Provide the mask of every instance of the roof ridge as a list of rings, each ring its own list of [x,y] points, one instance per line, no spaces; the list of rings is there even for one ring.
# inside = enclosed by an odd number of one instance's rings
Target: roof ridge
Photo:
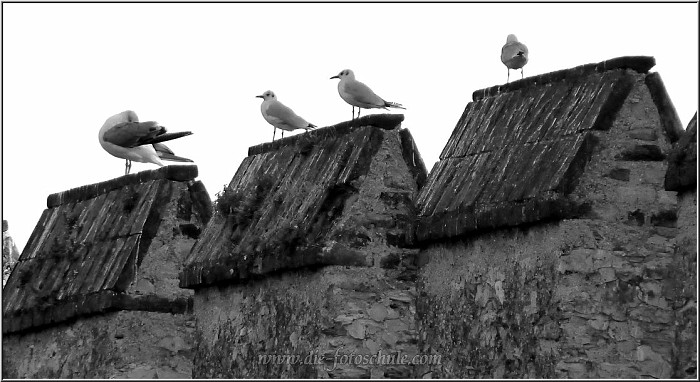
[[[198,169],[196,165],[169,165],[153,170],[142,171],[137,173],[122,176],[102,182],[81,186],[57,193],[51,194],[47,197],[47,208],[52,208],[67,203],[83,201],[125,186],[143,183],[148,181],[164,179],[176,181],[187,181],[195,179],[198,175]]]
[[[502,85],[498,85],[474,91],[471,99],[475,101],[505,93],[522,89],[535,85],[542,85],[569,79],[578,79],[592,74],[621,69],[631,69],[641,73],[648,73],[649,69],[655,66],[655,58],[651,56],[623,56],[599,62],[581,65],[572,68],[555,71],[526,78]]]
[[[394,130],[404,119],[404,114],[394,114],[384,113],[367,115],[353,120],[342,122],[335,125],[315,129],[302,134],[298,134],[271,142],[264,143],[249,147],[248,156],[252,156],[276,150],[282,147],[291,146],[298,144],[310,144],[331,137],[336,137],[347,134],[362,127],[368,126],[372,126],[388,130]]]

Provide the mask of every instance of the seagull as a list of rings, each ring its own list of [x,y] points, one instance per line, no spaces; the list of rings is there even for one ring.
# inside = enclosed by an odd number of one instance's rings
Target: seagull
[[[98,136],[101,146],[112,155],[126,160],[125,175],[130,172],[132,161],[156,164],[160,166],[164,166],[161,160],[184,162],[192,162],[192,160],[177,156],[165,145],[159,142],[166,141],[193,134],[190,132],[166,133],[166,128],[153,121],[143,122],[138,122],[138,118],[135,112],[128,110],[108,118],[101,128]]]
[[[277,128],[282,129],[282,139],[284,136],[284,131],[291,131],[301,129],[309,130],[317,127],[295,114],[293,110],[278,101],[274,92],[270,90],[266,90],[262,95],[257,95],[256,98],[262,98],[261,112],[265,120],[274,127],[273,134],[273,142]]]
[[[388,111],[388,107],[405,109],[401,104],[393,102],[386,101],[374,93],[368,86],[361,82],[356,80],[353,70],[348,69],[344,69],[337,75],[330,78],[331,79],[339,78],[338,91],[342,99],[353,106],[353,119],[355,118],[354,111],[354,107],[358,106],[358,117],[359,119],[361,108],[371,109],[372,108],[382,108]]]
[[[508,83],[509,81],[509,73],[511,69],[521,69],[521,79],[524,77],[523,70],[524,65],[528,63],[528,48],[522,43],[518,41],[517,37],[513,34],[509,34],[507,37],[507,43],[502,47],[501,60],[508,69]]]

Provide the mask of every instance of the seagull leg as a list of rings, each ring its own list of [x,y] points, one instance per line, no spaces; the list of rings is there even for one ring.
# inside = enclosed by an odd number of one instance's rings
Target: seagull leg
[[[508,67],[507,71],[508,69],[507,83],[509,83],[509,74],[510,70]]]
[[[352,116],[351,120],[354,120],[355,119],[355,115],[354,110],[355,108],[356,107],[352,106]]]
[[[128,175],[130,171],[131,167],[131,161],[127,159],[126,158],[125,169],[125,175]]]
[[[359,106],[358,109],[358,113],[357,117],[359,120],[360,116],[361,109]]]
[[[284,138],[284,130],[282,130],[282,134],[281,132],[282,135],[282,138]]]
[[[521,68],[521,79],[524,78],[523,68]]]
[[[274,142],[276,131],[276,127],[273,126],[273,137],[272,141]]]

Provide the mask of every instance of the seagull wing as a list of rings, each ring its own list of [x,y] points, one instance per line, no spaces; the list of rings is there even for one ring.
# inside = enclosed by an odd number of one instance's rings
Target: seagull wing
[[[524,52],[524,54],[527,58],[528,54],[528,49],[526,45],[521,43],[519,43],[519,44],[520,51]]]
[[[385,105],[385,101],[380,97],[373,92],[368,86],[361,82],[355,80],[346,82],[343,89],[346,94],[353,98],[356,102],[364,104],[371,105],[377,107],[382,107]]]
[[[511,42],[505,44],[502,49],[501,58],[502,62],[505,63],[509,60],[516,56],[519,52],[523,52],[525,57],[529,56],[528,55],[528,51],[527,47],[523,44],[519,42]]]
[[[103,136],[104,140],[121,147],[130,148],[146,144],[152,143],[153,138],[166,132],[165,128],[152,121],[146,122],[126,122],[120,123],[106,130]]]
[[[267,116],[272,119],[277,121],[281,124],[285,124],[291,126],[291,127],[300,129],[309,127],[309,123],[302,118],[295,114],[293,110],[278,101],[272,102],[266,111]]]

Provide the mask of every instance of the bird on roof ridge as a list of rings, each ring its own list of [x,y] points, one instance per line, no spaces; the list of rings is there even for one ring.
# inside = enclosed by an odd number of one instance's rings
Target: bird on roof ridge
[[[390,107],[395,108],[405,109],[401,104],[394,102],[386,101],[374,93],[368,86],[361,82],[356,80],[353,70],[345,69],[338,74],[329,79],[339,78],[338,89],[339,95],[344,101],[353,106],[353,115],[352,119],[355,119],[354,108],[356,105],[358,109],[357,119],[360,115],[361,108],[371,109],[372,108],[382,108],[386,110]]]
[[[291,131],[299,129],[303,129],[307,131],[316,128],[317,126],[310,123],[298,115],[291,109],[280,102],[273,91],[267,90],[262,95],[258,95],[255,97],[264,99],[261,105],[261,112],[265,120],[274,127],[273,134],[273,142],[274,140],[277,127],[282,130],[282,139],[284,136],[284,131]]]
[[[507,37],[507,43],[502,47],[501,60],[508,69],[508,73],[507,82],[509,82],[509,74],[511,69],[521,69],[521,79],[524,77],[523,70],[524,65],[528,63],[528,49],[525,44],[521,43],[514,34],[509,34]]]
[[[130,172],[132,161],[157,164],[159,166],[164,166],[162,160],[181,162],[192,162],[192,160],[177,156],[162,142],[193,134],[190,132],[167,133],[166,128],[153,121],[139,122],[136,113],[129,109],[108,118],[99,131],[98,138],[103,149],[113,156],[126,160],[125,175]]]

